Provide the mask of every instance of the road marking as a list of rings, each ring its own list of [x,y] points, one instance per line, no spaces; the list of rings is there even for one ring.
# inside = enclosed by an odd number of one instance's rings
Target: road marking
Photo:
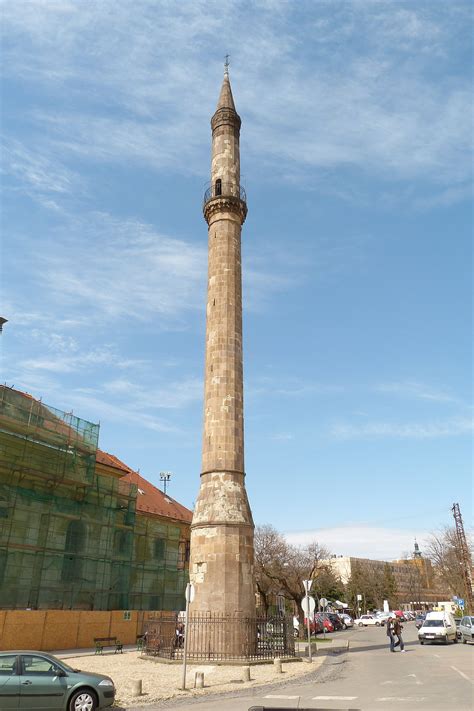
[[[426,697],[380,697],[375,700],[384,702],[387,701],[403,701],[401,702],[415,700],[418,702],[425,700]]]
[[[381,685],[385,685],[394,684],[395,682],[391,680],[386,680],[388,681],[381,682]]]
[[[472,683],[473,683],[472,679],[465,674],[465,673],[453,666],[450,667],[468,681]]]
[[[289,700],[298,699],[300,698],[299,695],[267,695],[263,698],[283,699]]]
[[[416,676],[417,675],[413,673],[413,674],[406,675],[409,677],[413,677],[415,679],[415,683],[418,685],[423,685],[423,682],[418,680]]]
[[[312,697],[312,700],[338,700],[349,701],[354,700],[358,698],[357,696],[323,696],[319,695],[321,696]]]

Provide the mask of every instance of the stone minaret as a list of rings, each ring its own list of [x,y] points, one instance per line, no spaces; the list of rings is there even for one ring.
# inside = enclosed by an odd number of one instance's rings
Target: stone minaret
[[[235,109],[228,73],[226,68],[216,111],[211,120],[212,140],[211,184],[205,196],[203,212],[208,225],[208,281],[203,443],[201,483],[191,528],[190,578],[195,587],[195,598],[190,612],[216,612],[233,616],[255,617],[253,562],[253,522],[245,488],[244,457],[242,338],[241,237],[241,228],[247,213],[245,194],[240,185],[239,137],[241,121]],[[235,654],[246,653],[236,635]]]

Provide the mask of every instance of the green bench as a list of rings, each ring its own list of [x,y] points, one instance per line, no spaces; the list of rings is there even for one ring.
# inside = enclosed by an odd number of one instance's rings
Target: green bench
[[[95,648],[95,654],[102,654],[104,647],[115,647],[115,653],[119,652],[123,654],[123,644],[115,637],[104,637],[102,638],[94,638]]]

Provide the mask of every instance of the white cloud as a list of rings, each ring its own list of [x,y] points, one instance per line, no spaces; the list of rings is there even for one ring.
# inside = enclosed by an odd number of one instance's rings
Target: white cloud
[[[339,423],[332,426],[329,432],[331,437],[338,440],[391,438],[398,439],[413,439],[418,440],[460,436],[472,433],[474,426],[472,419],[459,417],[443,421],[423,423],[405,423],[371,422],[359,425],[347,423]]]
[[[243,117],[246,155],[257,157],[264,176],[273,181],[288,173],[310,173],[312,179],[336,168],[361,171],[391,180],[418,178],[432,186],[436,183],[450,192],[447,200],[464,199],[459,187],[469,174],[471,90],[447,63],[454,42],[461,47],[460,29],[469,19],[468,8],[442,6],[401,8],[391,3],[317,4],[306,6],[303,24],[295,4],[253,3],[252,22],[237,4],[205,2],[181,3],[103,2],[96,4],[54,3],[4,3],[4,26],[9,40],[4,47],[6,74],[46,85],[60,97],[53,110],[41,108],[28,117],[43,151],[96,160],[145,163],[157,169],[201,174],[207,164],[208,120],[216,99],[220,72],[215,49],[236,48],[232,74],[239,109]],[[427,71],[433,56],[441,63],[436,82]],[[339,193],[351,192],[353,180],[339,176]],[[32,171],[32,180],[44,182],[44,170]],[[73,107],[62,101],[65,85]],[[331,175],[320,183],[333,190]],[[209,67],[210,58],[216,57],[216,66]]]
[[[453,403],[458,402],[457,398],[441,389],[436,389],[426,384],[415,381],[408,380],[406,381],[398,381],[382,383],[376,386],[375,390],[381,393],[392,394],[403,397],[407,397],[435,402]]]
[[[428,532],[419,530],[416,526],[411,530],[364,525],[349,525],[345,526],[331,527],[304,531],[286,532],[285,537],[291,543],[301,545],[315,541],[327,547],[332,554],[367,558],[377,560],[391,560],[401,558],[406,551],[413,551],[415,536],[422,547],[424,538],[428,536]]]

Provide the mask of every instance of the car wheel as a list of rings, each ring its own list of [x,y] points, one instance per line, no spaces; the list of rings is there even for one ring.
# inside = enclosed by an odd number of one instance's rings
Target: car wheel
[[[380,622],[376,622],[375,625],[375,626],[380,627]]]
[[[420,645],[424,645],[424,641],[423,640],[419,640]]]
[[[448,636],[446,636],[443,641],[444,644],[447,645],[449,641],[449,640]]]
[[[74,693],[69,702],[69,711],[96,711],[98,704],[97,698],[94,692],[88,689],[83,689]]]
[[[467,644],[467,640],[463,637],[462,638],[462,642],[463,644]]]
[[[458,639],[456,634],[453,640],[456,645],[458,643]]]
[[[345,623],[342,625],[342,629],[345,630],[347,629],[347,625]]]
[[[359,627],[363,627],[363,623],[361,622],[359,622],[358,625]]]

